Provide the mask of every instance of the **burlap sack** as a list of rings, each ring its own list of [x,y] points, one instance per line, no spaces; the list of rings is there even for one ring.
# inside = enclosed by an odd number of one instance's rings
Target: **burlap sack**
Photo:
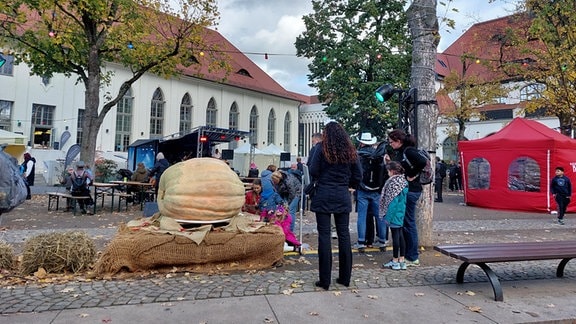
[[[130,271],[147,270],[170,266],[186,266],[188,271],[199,272],[244,270],[258,270],[268,268],[283,259],[284,234],[279,226],[269,225],[249,233],[243,233],[219,231],[212,231],[207,234],[201,244],[197,244],[188,238],[177,235],[142,231],[131,231],[127,229],[121,229],[117,235],[109,244],[97,262],[95,268],[96,275],[114,274],[123,269]]]

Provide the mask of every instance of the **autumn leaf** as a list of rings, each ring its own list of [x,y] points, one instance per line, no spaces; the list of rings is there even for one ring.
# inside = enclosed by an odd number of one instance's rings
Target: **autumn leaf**
[[[475,296],[476,294],[472,291],[466,291],[465,294],[469,296]]]
[[[482,313],[482,311],[481,307],[477,306],[467,306],[467,309],[473,312]]]

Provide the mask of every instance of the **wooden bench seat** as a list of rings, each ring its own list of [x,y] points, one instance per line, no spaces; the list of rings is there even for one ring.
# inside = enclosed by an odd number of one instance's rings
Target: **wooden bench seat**
[[[463,261],[457,272],[456,281],[463,284],[464,274],[470,264],[474,264],[480,267],[486,274],[492,286],[496,301],[503,301],[503,294],[501,285],[499,279],[487,263],[522,261],[561,259],[556,272],[556,277],[563,277],[565,265],[572,259],[576,257],[576,241],[549,241],[545,242],[529,242],[474,244],[448,245],[435,246],[434,249],[450,257]]]
[[[125,203],[125,209],[127,212],[128,208],[128,202],[129,198],[134,198],[133,194],[129,194],[125,192],[117,192],[119,191],[112,193],[107,193],[105,194],[112,197],[111,207],[111,211],[113,211],[114,207],[114,199],[118,197],[118,211],[119,213],[121,208],[122,202],[123,199]]]
[[[54,203],[56,204],[55,208],[56,212],[59,208],[60,197],[61,198],[70,200],[74,216],[76,213],[76,206],[78,201],[81,200],[89,201],[92,198],[88,196],[72,196],[71,194],[63,192],[49,192],[47,193],[48,197],[48,210],[50,211]]]

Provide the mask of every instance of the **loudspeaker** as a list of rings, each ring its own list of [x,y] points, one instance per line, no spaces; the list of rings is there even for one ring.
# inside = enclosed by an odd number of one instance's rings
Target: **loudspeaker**
[[[290,161],[291,157],[289,152],[285,152],[287,153],[281,153],[280,156],[280,161]]]
[[[234,156],[234,150],[230,149],[223,149],[221,155],[221,159],[226,160],[233,160]]]

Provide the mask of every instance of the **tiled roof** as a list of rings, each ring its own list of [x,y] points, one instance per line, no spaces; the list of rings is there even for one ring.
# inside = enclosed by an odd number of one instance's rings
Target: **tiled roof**
[[[466,62],[467,67],[466,76],[473,76],[485,81],[502,80],[510,79],[511,77],[504,74],[496,67],[502,62],[508,63],[527,58],[512,46],[502,46],[503,41],[510,29],[526,31],[531,21],[527,14],[516,14],[475,24],[465,32],[451,45],[443,52],[437,54],[436,69],[437,74],[441,76],[446,76],[452,71],[457,71],[459,75],[462,75],[464,65],[461,59],[467,57]]]
[[[205,28],[204,41],[210,44],[217,44],[218,48],[222,55],[226,55],[232,70],[226,77],[225,71],[209,71],[207,62],[205,62],[207,56],[201,57],[196,57],[200,64],[193,64],[182,69],[182,73],[189,76],[196,77],[200,74],[200,78],[212,81],[219,82],[233,86],[298,101],[309,100],[303,95],[288,91],[261,69],[237,48],[218,32],[210,29]]]
[[[519,62],[526,58],[518,49],[512,46],[502,46],[503,41],[511,29],[523,31],[527,30],[531,21],[527,14],[516,14],[475,24],[464,33],[442,53],[438,53],[435,68],[436,72],[440,77],[449,75],[452,70],[462,76],[464,69],[463,57],[466,64],[466,77],[473,77],[480,81],[503,81],[516,79],[516,76],[505,75],[497,66],[503,62]],[[441,114],[455,109],[455,105],[449,97],[441,94],[436,94]],[[482,108],[484,110],[501,109],[504,107],[494,108],[499,105],[490,105]],[[538,40],[534,40],[535,46],[539,45]]]

